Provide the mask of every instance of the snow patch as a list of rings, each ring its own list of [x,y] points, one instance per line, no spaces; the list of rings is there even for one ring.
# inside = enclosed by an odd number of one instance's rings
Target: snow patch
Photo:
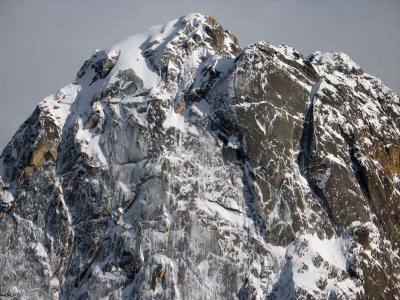
[[[180,131],[184,132],[186,131],[185,126],[185,118],[183,115],[175,113],[174,109],[171,107],[167,110],[166,118],[163,123],[163,128],[166,129],[173,127],[180,130]]]

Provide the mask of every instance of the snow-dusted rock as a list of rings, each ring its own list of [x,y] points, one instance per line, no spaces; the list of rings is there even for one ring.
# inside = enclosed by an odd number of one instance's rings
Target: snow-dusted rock
[[[98,51],[84,63],[74,82],[41,102],[33,114],[19,129],[0,157],[0,296],[27,299],[155,299],[400,299],[399,219],[400,187],[399,98],[378,79],[366,73],[344,53],[317,53],[305,57],[291,47],[260,42],[241,49],[236,38],[211,17],[191,14],[127,39],[106,50]]]

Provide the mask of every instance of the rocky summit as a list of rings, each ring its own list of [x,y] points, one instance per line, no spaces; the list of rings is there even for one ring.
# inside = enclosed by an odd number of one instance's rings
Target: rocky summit
[[[85,61],[74,82],[43,100],[6,146],[0,157],[0,299],[400,299],[400,98],[378,79],[366,73],[344,53],[334,52],[303,55],[291,47],[260,42],[241,49],[236,37],[211,17],[194,13],[126,39],[106,50],[97,51]]]

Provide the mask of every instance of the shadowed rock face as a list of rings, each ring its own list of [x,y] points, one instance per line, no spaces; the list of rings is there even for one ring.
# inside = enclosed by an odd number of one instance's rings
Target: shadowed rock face
[[[199,299],[400,299],[400,231],[399,98],[378,79],[366,73],[344,53],[315,53],[306,58],[291,47],[260,42],[241,49],[236,38],[211,17],[192,14],[127,39],[107,50],[98,51],[84,63],[74,83],[46,98],[17,132],[0,156],[0,296],[28,299]]]

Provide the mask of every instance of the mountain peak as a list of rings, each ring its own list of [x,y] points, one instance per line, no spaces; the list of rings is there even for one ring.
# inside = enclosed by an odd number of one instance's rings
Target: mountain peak
[[[175,56],[181,55],[202,49],[211,53],[229,57],[235,57],[240,48],[236,37],[224,29],[214,18],[196,13],[192,13],[162,25],[152,27],[143,33],[132,36],[114,45],[108,50],[97,51],[83,65],[77,76],[77,82],[82,83],[81,79],[86,73],[89,68],[95,71],[89,74],[90,84],[99,78],[104,78],[108,73],[116,62],[116,58],[121,54],[120,64],[115,68],[114,75],[123,68],[132,68],[143,71],[149,67],[150,71],[159,73],[166,65],[168,61],[176,62],[180,58]],[[144,73],[142,77],[152,76]]]
[[[16,133],[0,157],[0,294],[10,298],[87,299],[109,298],[114,299],[267,299],[368,299],[395,298],[400,296],[400,230],[398,205],[400,201],[400,111],[399,98],[378,79],[366,73],[345,54],[316,52],[307,58],[293,48],[283,45],[276,47],[267,42],[258,42],[241,50],[236,38],[212,18],[198,14],[190,14],[126,39],[105,50],[98,50],[85,61],[74,82],[45,98]]]

